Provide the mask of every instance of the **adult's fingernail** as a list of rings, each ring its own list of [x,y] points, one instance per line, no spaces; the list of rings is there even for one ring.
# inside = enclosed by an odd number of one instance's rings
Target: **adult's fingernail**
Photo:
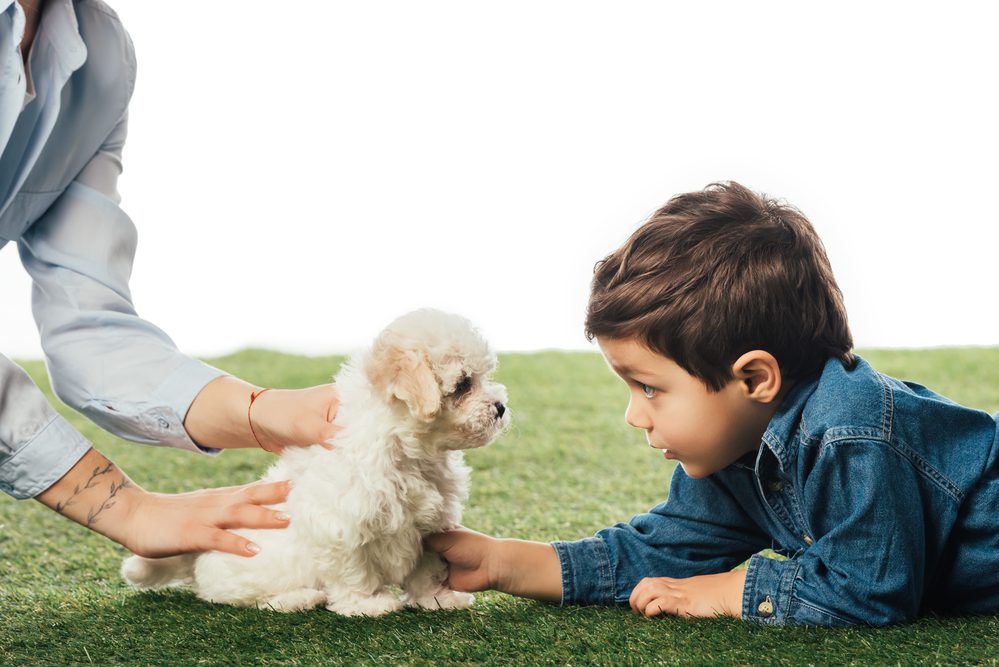
[[[282,521],[290,521],[290,515],[285,512],[278,512],[274,514],[276,519]]]
[[[251,542],[246,545],[247,552],[248,551],[255,554],[259,553],[261,549],[260,546]]]

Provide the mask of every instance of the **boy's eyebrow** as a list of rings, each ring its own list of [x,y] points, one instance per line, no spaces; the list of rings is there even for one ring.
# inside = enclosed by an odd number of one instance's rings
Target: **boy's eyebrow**
[[[652,375],[652,373],[647,372],[640,369],[634,369],[626,365],[619,366],[611,364],[612,368],[616,370],[619,374],[632,376],[637,375]]]

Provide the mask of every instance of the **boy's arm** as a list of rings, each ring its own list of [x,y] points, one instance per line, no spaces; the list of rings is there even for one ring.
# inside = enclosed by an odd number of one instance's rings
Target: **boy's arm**
[[[500,539],[498,546],[499,574],[494,588],[516,596],[527,597],[546,602],[560,602],[562,597],[561,571],[558,557],[551,544],[547,543],[514,539]]]
[[[890,443],[876,440],[856,439],[832,441],[822,447],[803,487],[798,490],[802,495],[802,506],[811,510],[803,517],[808,530],[803,549],[792,559],[780,561],[754,554],[747,567],[743,604],[745,618],[771,624],[834,625],[864,624],[877,626],[913,620],[919,613],[926,585],[927,567],[927,517],[923,510],[931,504],[923,498],[916,467]]]
[[[455,590],[472,592],[490,589],[518,596],[554,603],[562,600],[562,572],[558,555],[552,544],[514,539],[499,539],[463,528],[430,536],[424,541],[427,548],[440,554],[449,565],[448,586]],[[721,615],[740,617],[746,570],[736,571],[678,579],[649,577],[642,580],[633,590],[630,601],[633,611],[649,616],[668,614],[698,617],[711,617]]]
[[[525,597],[566,604],[638,604],[632,594],[651,595],[669,582],[674,593],[685,595],[696,603],[672,604],[668,612],[695,615],[725,613],[740,617],[744,572],[730,572],[752,554],[771,545],[771,541],[747,516],[732,491],[716,478],[691,479],[678,467],[671,484],[670,499],[650,512],[598,532],[597,536],[573,542],[541,543],[507,539],[498,539],[463,529],[428,537],[425,541],[427,548],[440,554],[450,565],[450,583],[456,590],[473,591],[490,588]],[[746,493],[752,493],[752,473],[745,471]],[[662,594],[649,599],[646,608]]]
[[[489,589],[548,602],[560,602],[562,595],[562,581],[559,559],[551,544],[513,539],[499,539],[460,527],[455,530],[429,536],[425,540],[426,548],[439,554],[449,565],[448,587],[461,591],[479,591]]]
[[[751,470],[738,468],[727,469],[705,478],[689,478],[678,465],[670,484],[668,500],[648,512],[600,531],[593,537],[570,542],[554,542],[562,570],[564,604],[636,604],[633,595],[637,587],[648,585],[648,580],[687,581],[689,593],[699,596],[699,603],[719,607],[717,582],[723,578],[728,582],[726,599],[731,600],[731,590],[737,587],[739,575],[730,571],[753,554],[772,545],[772,540],[747,513],[743,506],[756,495],[755,480]],[[709,579],[703,575],[719,575],[723,573],[730,576]],[[736,605],[732,615],[741,615],[740,605]]]

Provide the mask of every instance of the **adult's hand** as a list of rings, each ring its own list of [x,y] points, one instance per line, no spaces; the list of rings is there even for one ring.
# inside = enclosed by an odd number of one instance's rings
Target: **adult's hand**
[[[283,528],[288,526],[290,517],[265,506],[284,502],[290,488],[288,482],[263,482],[177,494],[150,493],[131,481],[122,470],[92,447],[61,479],[36,497],[38,501],[69,518],[115,541],[141,556],[160,557],[200,551],[218,550],[244,556],[252,556],[257,552],[249,539],[228,531],[235,528]]]
[[[334,385],[328,384],[302,389],[271,389],[266,391],[232,376],[224,376],[215,379],[203,388],[189,408],[184,425],[193,440],[203,446],[222,448],[261,448],[277,454],[285,447],[321,444],[329,448],[327,441],[334,437],[340,428],[333,423],[340,403]],[[251,408],[251,395],[257,395]]]
[[[254,435],[260,447],[278,454],[284,447],[322,444],[329,449],[333,447],[326,442],[333,438],[340,429],[333,421],[339,407],[339,399],[334,385],[330,384],[294,390],[273,389],[257,396],[249,412]]]

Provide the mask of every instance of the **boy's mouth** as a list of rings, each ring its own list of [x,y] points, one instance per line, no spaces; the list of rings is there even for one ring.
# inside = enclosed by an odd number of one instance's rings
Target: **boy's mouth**
[[[649,437],[647,435],[649,446],[655,449],[662,450],[664,458],[672,460],[677,458],[675,453],[669,449],[655,442]]]

